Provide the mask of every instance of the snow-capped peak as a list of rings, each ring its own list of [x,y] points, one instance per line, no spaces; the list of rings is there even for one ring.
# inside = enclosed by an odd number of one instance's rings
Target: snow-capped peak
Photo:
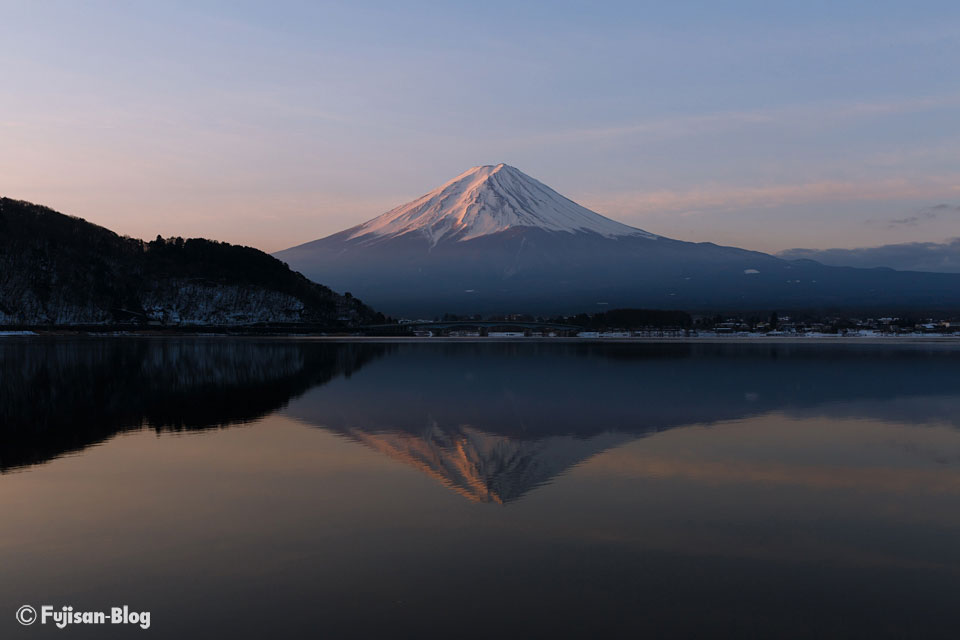
[[[595,233],[606,237],[627,236],[659,237],[649,233],[612,220],[579,205],[515,168],[502,163],[474,167],[416,200],[400,206],[360,226],[350,237],[375,240],[415,233],[425,235],[434,244],[447,239],[463,241],[517,227],[532,227],[551,231],[573,233]]]

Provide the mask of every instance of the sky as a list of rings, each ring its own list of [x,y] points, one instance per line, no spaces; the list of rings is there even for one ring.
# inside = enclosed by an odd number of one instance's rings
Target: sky
[[[204,236],[275,251],[352,227],[427,192],[472,166],[507,162],[599,213],[658,234],[774,252],[791,248],[850,248],[902,242],[944,242],[960,234],[960,2],[498,2],[242,2],[0,0],[0,195],[37,202],[132,236]]]

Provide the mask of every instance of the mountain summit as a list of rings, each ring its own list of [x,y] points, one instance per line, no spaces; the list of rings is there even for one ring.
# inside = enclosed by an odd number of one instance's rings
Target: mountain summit
[[[360,296],[391,315],[425,318],[443,314],[503,313],[564,314],[630,307],[700,311],[822,308],[917,309],[960,309],[960,275],[830,267],[811,260],[785,260],[767,254],[714,244],[677,241],[622,224],[582,207],[515,168],[502,164],[474,167],[432,191],[363,224],[274,254],[309,277]]]
[[[434,245],[444,240],[465,241],[517,227],[525,227],[571,233],[594,233],[608,238],[631,235],[652,238],[657,236],[612,220],[579,205],[515,168],[502,163],[474,167],[417,199],[394,209],[355,228],[348,238],[371,243],[410,234],[424,235]]]

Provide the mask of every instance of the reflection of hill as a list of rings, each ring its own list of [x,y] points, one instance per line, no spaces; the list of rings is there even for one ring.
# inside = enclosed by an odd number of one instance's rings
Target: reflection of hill
[[[158,430],[190,430],[222,427],[252,421],[279,409],[293,397],[340,374],[349,375],[387,349],[381,345],[329,345],[313,343],[217,339],[129,339],[19,340],[0,343],[0,377],[3,387],[0,410],[0,470],[46,461],[64,453],[81,449],[126,430],[148,426]]]

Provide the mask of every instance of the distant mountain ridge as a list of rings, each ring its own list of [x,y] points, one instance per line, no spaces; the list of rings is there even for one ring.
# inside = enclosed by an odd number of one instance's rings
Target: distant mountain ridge
[[[312,323],[339,327],[381,321],[382,317],[355,298],[343,296],[290,270],[285,264],[256,249],[201,239],[159,238],[151,242],[120,236],[105,228],[26,202],[0,197],[0,325],[83,325],[92,324],[241,325],[261,322]]]
[[[960,275],[830,267],[811,260],[787,260],[759,252],[710,244],[678,241],[625,225],[586,209],[515,168],[502,164],[474,167],[423,196],[367,222],[329,236],[281,251],[274,255],[310,277],[353,292],[389,314],[426,318],[443,313],[580,313],[619,307],[698,310],[738,310],[808,308],[889,308],[960,309]]]
[[[889,268],[899,270],[945,273],[960,273],[960,237],[943,243],[927,242],[901,243],[848,249],[836,248],[819,250],[813,249],[796,248],[778,252],[778,257],[791,260],[808,259],[832,266],[845,266],[863,268]]]

